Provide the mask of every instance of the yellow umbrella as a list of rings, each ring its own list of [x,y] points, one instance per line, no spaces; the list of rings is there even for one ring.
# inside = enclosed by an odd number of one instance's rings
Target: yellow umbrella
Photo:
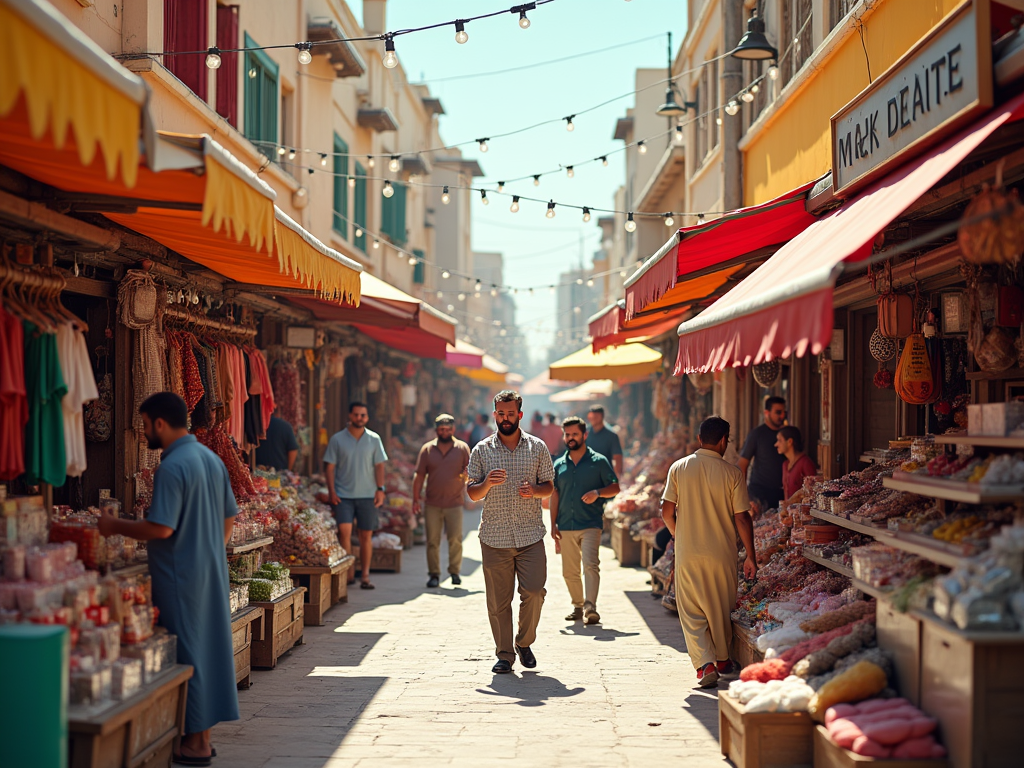
[[[655,350],[641,343],[628,343],[622,345],[605,349],[597,353],[593,352],[591,344],[550,365],[549,370],[549,378],[567,381],[585,381],[593,379],[617,379],[644,376],[662,370],[662,354]]]

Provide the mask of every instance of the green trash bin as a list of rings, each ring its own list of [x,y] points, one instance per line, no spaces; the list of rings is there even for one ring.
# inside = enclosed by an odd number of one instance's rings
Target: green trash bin
[[[65,768],[68,758],[68,714],[69,636],[66,627],[26,624],[0,625],[0,745],[0,767],[31,766],[35,768]]]

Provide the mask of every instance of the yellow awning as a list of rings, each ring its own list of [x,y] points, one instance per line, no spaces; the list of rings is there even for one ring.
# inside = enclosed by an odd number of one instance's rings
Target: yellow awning
[[[613,379],[639,377],[660,371],[662,367],[662,357],[661,353],[641,343],[628,343],[594,353],[591,344],[549,365],[549,378],[566,381],[585,381],[593,379]]]
[[[140,141],[147,91],[143,80],[120,65],[48,3],[37,0],[0,0],[0,132],[9,148],[18,144],[21,155],[61,152],[78,165],[111,181],[117,179],[122,190],[136,185],[140,153]]]

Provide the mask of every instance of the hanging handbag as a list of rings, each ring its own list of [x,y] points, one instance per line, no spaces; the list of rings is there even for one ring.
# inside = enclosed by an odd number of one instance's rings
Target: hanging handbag
[[[877,299],[878,321],[878,329],[881,336],[892,339],[908,338],[914,332],[914,300],[909,294],[887,293],[882,295]]]

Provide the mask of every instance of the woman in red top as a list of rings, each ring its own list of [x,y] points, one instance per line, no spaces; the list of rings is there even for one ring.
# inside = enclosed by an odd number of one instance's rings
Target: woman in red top
[[[777,432],[776,445],[777,452],[784,456],[786,460],[783,464],[783,481],[784,499],[788,499],[801,488],[805,477],[817,475],[817,469],[814,461],[805,454],[802,435],[799,429],[793,426],[784,426]]]

